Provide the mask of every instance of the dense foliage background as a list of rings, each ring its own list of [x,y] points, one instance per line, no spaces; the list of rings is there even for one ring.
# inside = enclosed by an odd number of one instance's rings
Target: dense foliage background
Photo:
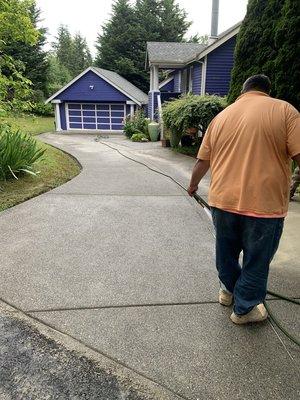
[[[239,33],[235,53],[235,59],[230,90],[228,98],[229,102],[233,102],[240,93],[241,87],[246,78],[254,74],[263,73],[270,77],[272,84],[272,90],[271,95],[285,100],[291,103],[299,109],[300,103],[300,0],[249,0],[247,12]]]

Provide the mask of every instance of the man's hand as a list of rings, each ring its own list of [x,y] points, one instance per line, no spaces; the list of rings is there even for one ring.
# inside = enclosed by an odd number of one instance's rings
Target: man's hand
[[[192,197],[193,197],[198,189],[198,185],[202,178],[206,173],[208,170],[210,166],[210,161],[208,160],[202,160],[198,159],[193,169],[192,176],[190,182],[188,190],[187,188],[188,194]]]
[[[194,185],[192,186],[190,185],[187,190],[188,194],[192,197],[194,196],[198,189],[198,185]]]

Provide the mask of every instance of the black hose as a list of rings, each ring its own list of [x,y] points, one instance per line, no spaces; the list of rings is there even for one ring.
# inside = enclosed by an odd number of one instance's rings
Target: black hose
[[[155,169],[142,162],[128,156],[124,154],[116,148],[98,139],[95,139],[100,143],[118,152],[122,156],[134,162],[144,166],[148,169],[156,173],[164,176],[170,179],[185,191],[187,192],[187,189],[175,179],[171,176]],[[267,311],[268,311],[269,317],[282,333],[286,336],[293,342],[300,347],[300,341],[292,335],[286,330],[275,316],[264,300],[264,305]],[[281,294],[268,290],[267,293],[275,297],[286,301],[292,303],[300,305],[300,301],[296,299],[290,298]],[[203,210],[210,212],[210,205],[197,193],[193,196],[197,202],[205,209]]]

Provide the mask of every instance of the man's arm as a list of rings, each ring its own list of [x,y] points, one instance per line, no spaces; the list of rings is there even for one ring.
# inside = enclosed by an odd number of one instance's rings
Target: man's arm
[[[193,169],[192,175],[189,186],[188,191],[188,193],[191,197],[195,194],[198,189],[198,185],[201,180],[208,170],[210,166],[210,161],[208,160],[204,160],[198,159]]]
[[[298,154],[297,155],[293,157],[293,159],[298,165],[300,169],[300,153]]]

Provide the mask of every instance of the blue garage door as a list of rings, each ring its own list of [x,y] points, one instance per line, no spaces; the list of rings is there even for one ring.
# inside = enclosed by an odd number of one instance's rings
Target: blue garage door
[[[80,104],[76,103],[67,103],[67,113],[68,129],[105,130],[123,130],[126,105],[124,104],[102,104],[104,103],[94,104],[84,103]]]

